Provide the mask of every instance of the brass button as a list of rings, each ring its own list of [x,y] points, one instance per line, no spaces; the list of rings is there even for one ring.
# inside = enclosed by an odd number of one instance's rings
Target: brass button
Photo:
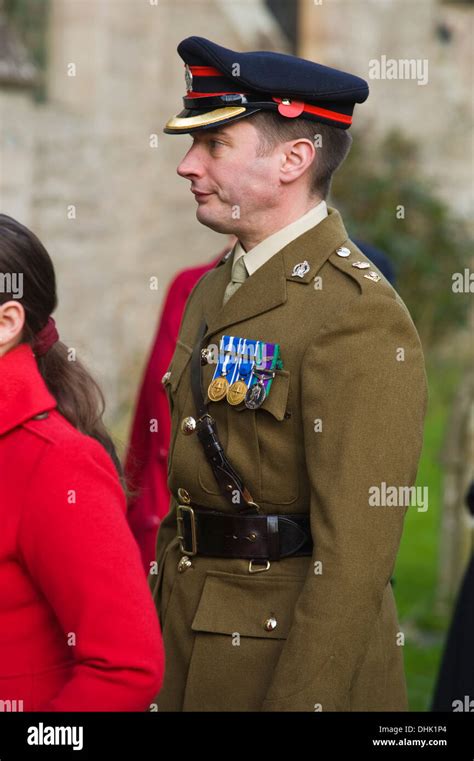
[[[343,247],[338,248],[336,252],[338,256],[342,257],[346,257],[350,256],[351,252],[349,248],[342,246]]]
[[[178,489],[178,496],[181,502],[186,503],[184,504],[189,504],[191,503],[191,499],[189,493],[184,488],[180,487]]]
[[[177,568],[179,573],[182,573],[189,568],[192,567],[192,563],[188,556],[184,555],[180,560]]]
[[[169,371],[167,371],[162,377],[162,384],[165,385],[169,380],[171,376],[171,372]]]
[[[193,417],[189,416],[182,420],[181,425],[181,430],[185,435],[189,435],[193,433],[196,429],[196,421]]]
[[[273,631],[277,626],[277,622],[276,618],[272,616],[265,621],[264,626],[265,631]]]

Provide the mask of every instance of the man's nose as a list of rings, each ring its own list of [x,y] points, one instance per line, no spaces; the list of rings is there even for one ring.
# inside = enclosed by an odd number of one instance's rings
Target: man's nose
[[[203,167],[197,152],[193,146],[184,157],[177,168],[177,173],[184,178],[199,177],[203,175]]]

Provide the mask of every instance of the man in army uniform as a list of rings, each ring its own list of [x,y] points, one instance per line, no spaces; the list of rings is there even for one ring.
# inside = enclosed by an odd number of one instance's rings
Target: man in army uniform
[[[157,543],[157,575],[149,575],[163,631],[166,655],[165,682],[157,699],[159,711],[399,711],[407,708],[402,649],[391,581],[407,505],[373,500],[370,495],[412,486],[417,473],[426,403],[426,381],[422,351],[415,327],[401,298],[349,238],[338,211],[325,205],[332,175],[347,154],[354,105],[368,98],[368,84],[358,77],[294,57],[268,52],[238,53],[193,36],[177,47],[186,65],[187,92],[183,111],[167,123],[165,133],[190,133],[194,141],[177,170],[192,185],[199,221],[212,229],[238,236],[234,250],[196,284],[187,303],[173,360],[164,378],[173,417],[168,468],[171,507],[160,528]]]

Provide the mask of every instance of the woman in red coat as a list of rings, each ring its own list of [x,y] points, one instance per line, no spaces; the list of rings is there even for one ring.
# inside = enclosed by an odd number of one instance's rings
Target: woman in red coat
[[[68,348],[60,342],[51,315],[57,305],[54,269],[45,248],[30,231],[6,215],[0,215],[0,711],[146,711],[161,687],[164,659],[161,635],[153,601],[142,570],[139,551],[125,519],[126,502],[118,472],[120,467],[111,441],[102,423],[103,400],[99,389]]]

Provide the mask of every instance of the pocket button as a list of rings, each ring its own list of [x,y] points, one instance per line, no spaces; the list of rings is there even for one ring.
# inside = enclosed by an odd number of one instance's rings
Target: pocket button
[[[273,631],[277,626],[277,622],[276,618],[272,616],[265,621],[264,626],[265,631]]]

